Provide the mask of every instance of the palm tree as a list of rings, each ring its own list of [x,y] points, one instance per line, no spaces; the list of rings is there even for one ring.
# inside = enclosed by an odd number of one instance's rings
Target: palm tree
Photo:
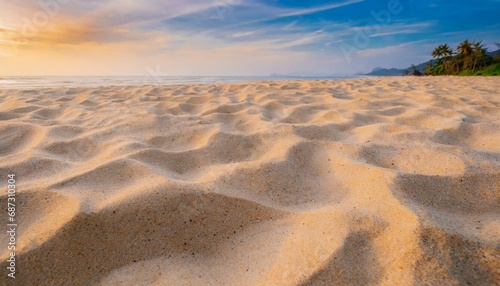
[[[432,55],[434,58],[438,58],[438,63],[444,65],[446,71],[448,69],[449,61],[453,54],[453,52],[450,47],[446,44],[441,44],[443,45],[439,45],[433,52]]]
[[[431,61],[429,62],[428,62],[424,71],[424,74],[427,75],[431,75],[432,73],[433,65]]]
[[[484,56],[486,56],[486,51],[481,41],[477,42],[472,43],[472,56],[474,59],[474,61],[472,70],[475,71],[475,70],[477,63],[482,61]]]
[[[464,42],[460,43],[457,49],[462,55],[466,57],[470,55],[471,54],[473,50],[472,47],[472,43],[469,42],[469,40],[465,40]]]
[[[436,47],[432,53],[433,58],[438,58],[440,63],[441,61],[444,56],[443,48],[446,44],[444,45],[440,45],[437,47]]]
[[[464,61],[463,68],[465,68],[467,67],[470,60],[470,57],[473,52],[473,48],[471,42],[470,44],[469,40],[465,40],[464,42],[460,43],[458,47],[457,48],[458,52],[464,57]]]
[[[477,42],[474,42],[472,45],[473,50],[472,55],[474,59],[473,70],[474,72],[477,64],[479,64],[479,67],[483,67],[486,63],[487,59],[488,59],[487,50],[484,46],[481,41]]]
[[[454,66],[453,51],[446,43],[443,47],[443,51],[445,62],[444,61],[445,67],[446,71],[447,70],[451,69],[452,74],[453,72]],[[449,65],[451,62],[451,67],[449,67]]]

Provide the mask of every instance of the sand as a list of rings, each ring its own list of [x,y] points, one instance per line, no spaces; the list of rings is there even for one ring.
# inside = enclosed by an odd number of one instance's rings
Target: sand
[[[500,78],[467,78],[441,77],[423,78],[395,77],[342,80],[324,80],[164,86],[126,86],[91,88],[51,88],[0,90],[0,203],[5,210],[7,194],[7,174],[15,172],[17,181],[17,273],[14,285],[415,285],[500,285]],[[0,242],[2,285],[14,282],[7,278],[8,238],[4,233]],[[6,226],[8,216],[4,213],[1,220]]]

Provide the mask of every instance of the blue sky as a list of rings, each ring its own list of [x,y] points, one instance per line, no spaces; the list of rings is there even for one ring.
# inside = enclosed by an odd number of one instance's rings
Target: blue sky
[[[23,73],[30,61],[32,74],[111,75],[141,75],[146,70],[156,70],[165,75],[268,75],[272,73],[312,75],[346,75],[368,71],[375,67],[405,67],[426,61],[435,45],[447,43],[454,47],[464,39],[481,40],[493,51],[495,42],[500,42],[500,0],[469,1],[389,0],[378,1],[370,0],[307,1],[273,0],[195,0],[188,1],[132,0],[72,0],[44,0],[45,6],[35,1],[0,0],[0,36],[3,30],[3,70],[0,65],[0,73],[6,74],[7,67],[12,72]],[[49,17],[47,23],[37,24],[35,14],[44,11]],[[36,32],[26,36],[29,27]],[[2,38],[0,37],[0,56],[2,56]],[[53,61],[64,62],[53,67]],[[48,5],[52,1],[57,5]]]

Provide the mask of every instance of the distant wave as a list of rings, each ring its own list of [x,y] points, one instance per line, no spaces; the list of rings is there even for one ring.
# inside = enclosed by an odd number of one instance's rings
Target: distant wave
[[[105,86],[128,85],[163,85],[186,84],[224,83],[233,82],[237,82],[281,80],[297,80],[297,77],[268,77],[270,76],[257,77],[253,76],[249,77],[227,76],[180,76],[158,77],[148,76],[100,77],[91,77],[87,76],[77,77],[6,77],[0,78],[0,89],[21,88],[59,87],[94,87]],[[325,79],[325,77],[307,77],[306,79]]]

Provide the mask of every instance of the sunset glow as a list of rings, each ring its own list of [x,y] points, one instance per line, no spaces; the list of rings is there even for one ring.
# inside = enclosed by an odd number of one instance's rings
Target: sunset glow
[[[307,7],[292,1],[221,0],[167,1],[153,0],[143,1],[121,0],[91,1],[75,0],[50,0],[28,1],[0,0],[0,75],[143,75],[150,68],[159,65],[162,72],[169,75],[267,75],[274,72],[286,74],[292,73],[332,75],[346,75],[369,70],[376,66],[389,66],[404,67],[427,60],[430,52],[437,43],[446,42],[457,43],[465,38],[480,38],[490,47],[498,40],[500,2],[491,0],[471,3],[467,1],[397,1],[372,1],[358,0],[336,1],[316,1]],[[455,12],[459,17],[443,13],[452,4]]]

